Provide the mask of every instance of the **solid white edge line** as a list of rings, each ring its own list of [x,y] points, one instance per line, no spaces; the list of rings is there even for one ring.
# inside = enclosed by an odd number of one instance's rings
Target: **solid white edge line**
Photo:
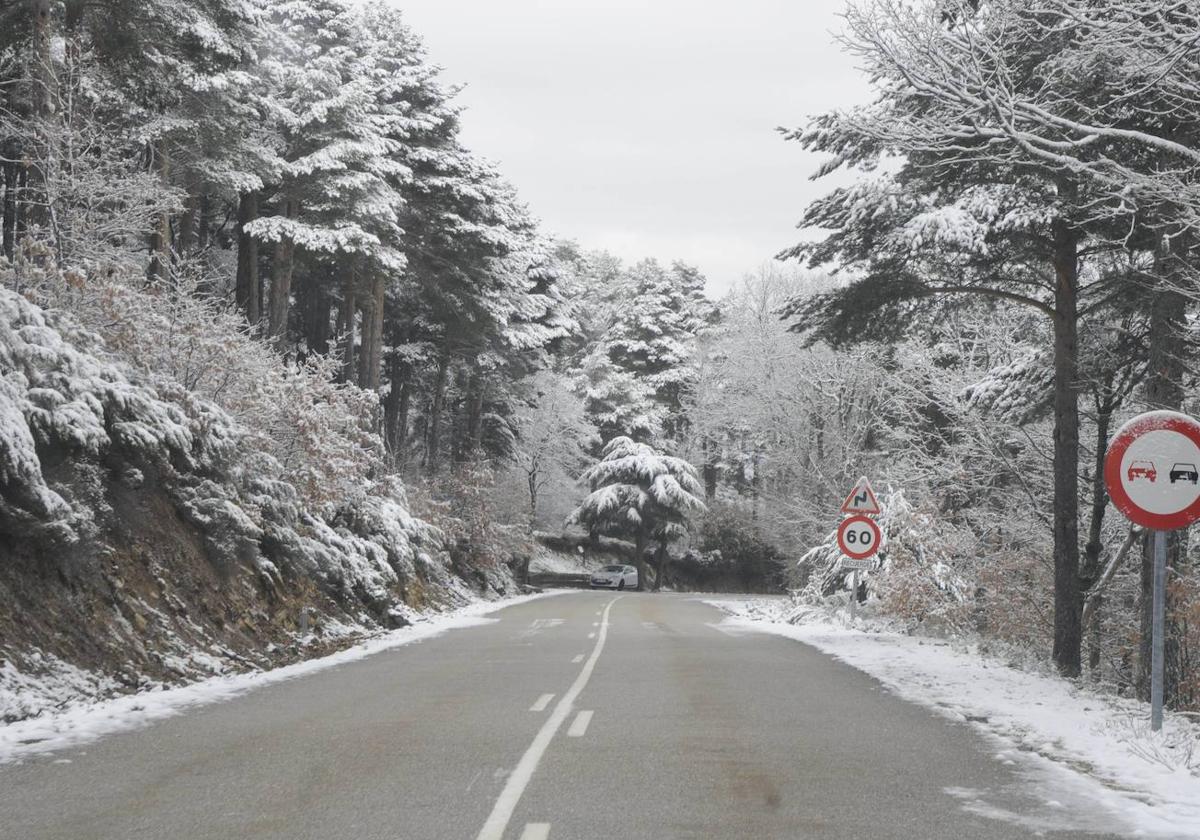
[[[548,823],[528,823],[521,835],[520,840],[548,840],[551,825]]]
[[[604,609],[598,638],[591,654],[576,679],[559,701],[510,775],[481,831],[477,836],[477,840],[501,840],[514,812],[540,761],[556,733],[572,710],[574,702],[588,682],[605,644],[611,607],[623,596],[619,596],[608,603]]]
[[[530,708],[529,711],[534,712],[541,712],[545,710],[553,699],[555,695],[551,693],[547,693],[540,696]]]
[[[567,734],[570,737],[581,737],[585,735],[593,715],[593,710],[584,710],[579,712],[569,728]]]

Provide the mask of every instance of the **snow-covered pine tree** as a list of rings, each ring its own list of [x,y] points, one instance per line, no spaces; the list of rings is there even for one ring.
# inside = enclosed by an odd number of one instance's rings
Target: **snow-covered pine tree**
[[[366,38],[357,8],[341,0],[306,0],[270,4],[271,21],[279,35],[277,53],[262,63],[263,82],[270,87],[273,117],[281,133],[281,180],[272,186],[270,200],[275,212],[244,225],[246,234],[273,245],[268,312],[268,333],[284,346],[288,341],[288,325],[297,251],[318,265],[331,263],[343,282],[344,296],[353,299],[359,281],[378,271],[397,272],[405,267],[404,255],[397,249],[400,239],[399,212],[403,200],[389,179],[398,169],[390,157],[396,145],[388,135],[388,120],[380,111],[371,54],[362,50]],[[345,316],[352,316],[356,309],[343,299]]]
[[[1054,418],[1055,662],[1066,675],[1080,673],[1082,591],[1100,572],[1079,554],[1079,337],[1082,322],[1126,295],[1145,293],[1123,275],[1096,270],[1098,255],[1151,248],[1161,232],[1179,228],[1171,219],[1184,213],[1192,187],[1178,185],[1178,202],[1161,202],[1163,183],[1145,171],[1195,171],[1200,155],[1165,137],[1153,105],[1141,113],[1116,105],[1106,91],[1125,88],[1136,68],[1156,66],[1160,70],[1136,82],[1149,102],[1178,95],[1194,65],[1164,63],[1157,37],[1140,61],[1123,52],[1116,62],[1094,33],[1107,27],[1118,6],[1062,0],[1044,15],[1017,4],[978,7],[965,3],[948,17],[944,3],[931,0],[913,5],[890,2],[850,8],[848,41],[865,62],[880,96],[870,104],[822,116],[792,138],[832,156],[818,176],[845,166],[875,173],[884,159],[903,159],[899,169],[833,193],[811,205],[802,224],[830,230],[823,242],[803,244],[789,252],[817,264],[833,261],[860,269],[860,276],[844,288],[799,302],[789,313],[799,328],[832,342],[897,337],[920,315],[944,309],[947,301],[971,294],[1031,307],[1052,324]],[[1058,21],[1047,39],[1047,18]],[[984,102],[1005,102],[995,111]]]
[[[613,319],[602,339],[584,363],[583,371],[590,412],[606,440],[620,434],[640,440],[677,441],[685,429],[682,396],[695,375],[697,335],[717,317],[715,307],[703,296],[704,279],[696,269],[678,262],[665,270],[656,260],[644,260],[628,270],[622,278],[623,304],[613,312]]]
[[[422,153],[405,219],[406,248],[409,264],[403,283],[389,299],[390,325],[396,345],[415,349],[435,362],[416,382],[409,371],[389,365],[389,387],[421,391],[427,396],[424,420],[425,469],[436,473],[448,443],[463,443],[444,436],[447,409],[459,398],[473,416],[481,416],[480,390],[493,372],[503,365],[508,317],[513,314],[510,294],[524,281],[525,266],[507,259],[522,247],[534,225],[511,187],[492,167],[463,149],[452,132],[442,143],[431,146]],[[466,368],[463,388],[453,389],[460,365]]]
[[[654,588],[661,588],[669,557],[668,545],[686,535],[688,516],[704,511],[703,492],[696,469],[684,460],[663,454],[652,447],[625,437],[616,437],[605,445],[600,460],[583,473],[580,480],[589,486],[591,493],[570,516],[569,521],[583,526],[593,533],[603,533],[632,538],[635,546],[635,561],[639,570],[639,580],[643,586],[646,580],[645,551],[649,544],[656,543]]]

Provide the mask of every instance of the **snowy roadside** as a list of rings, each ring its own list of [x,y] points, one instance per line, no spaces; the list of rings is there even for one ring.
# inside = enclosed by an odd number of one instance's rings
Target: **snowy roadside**
[[[997,746],[996,759],[1011,765],[1030,763],[1122,817],[1133,837],[1200,837],[1200,726],[1183,715],[1168,715],[1161,733],[1150,733],[1146,705],[1101,693],[1050,674],[1035,673],[982,653],[974,646],[906,635],[861,622],[853,627],[822,609],[797,609],[788,599],[713,599],[704,600],[730,614],[721,627],[778,634],[807,644],[873,676],[896,695],[968,724],[989,736]],[[976,792],[946,791],[965,800],[972,800]],[[985,809],[983,801],[965,801],[963,807]],[[1019,821],[1022,815],[1002,815]]]
[[[490,601],[479,601],[449,612],[414,619],[413,625],[378,635],[338,652],[269,670],[211,677],[180,687],[136,693],[97,702],[80,702],[67,705],[61,711],[0,726],[0,766],[29,756],[83,744],[113,733],[141,727],[158,720],[183,713],[192,708],[234,698],[257,688],[297,678],[328,668],[363,659],[376,653],[431,638],[453,630],[493,622],[486,615],[511,606],[563,593],[557,590]]]

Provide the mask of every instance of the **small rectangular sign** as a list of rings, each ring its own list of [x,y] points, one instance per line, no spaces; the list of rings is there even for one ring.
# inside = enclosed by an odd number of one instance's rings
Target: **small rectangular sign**
[[[854,560],[847,558],[841,558],[839,569],[844,570],[874,570],[876,563],[874,559]]]

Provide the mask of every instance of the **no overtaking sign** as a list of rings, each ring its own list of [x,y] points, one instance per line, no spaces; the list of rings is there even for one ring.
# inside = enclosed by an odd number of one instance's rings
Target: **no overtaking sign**
[[[1156,411],[1140,415],[1124,425],[1114,436],[1107,451],[1105,466],[1106,485],[1115,506],[1134,523],[1154,530],[1173,530],[1187,527],[1200,518],[1200,423],[1186,415],[1167,411]]]
[[[1151,730],[1161,730],[1163,713],[1165,610],[1167,579],[1167,532],[1187,527],[1200,518],[1200,423],[1188,416],[1172,411],[1153,411],[1134,417],[1113,436],[1105,457],[1105,483],[1113,503],[1130,521],[1153,531],[1153,568],[1151,654]]]

